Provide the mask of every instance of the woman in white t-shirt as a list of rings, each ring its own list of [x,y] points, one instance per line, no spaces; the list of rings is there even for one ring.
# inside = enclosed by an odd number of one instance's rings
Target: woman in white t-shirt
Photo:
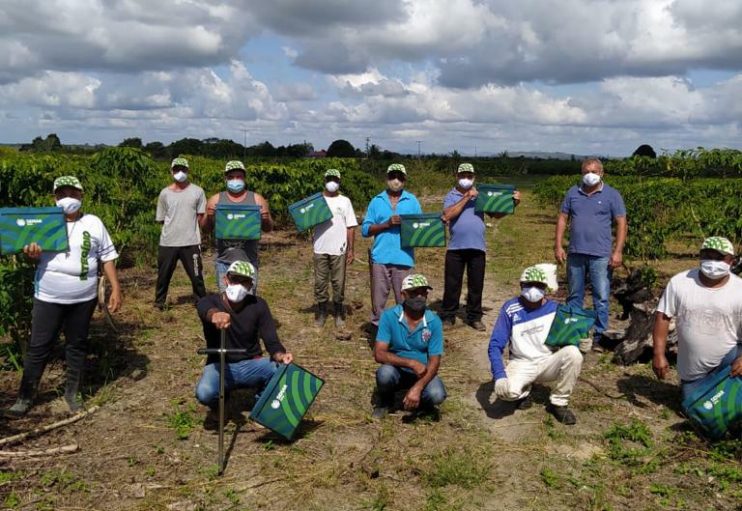
[[[80,411],[81,405],[78,397],[87,351],[87,340],[90,321],[97,301],[98,266],[102,263],[102,268],[111,285],[112,291],[108,306],[112,313],[120,308],[122,299],[115,263],[118,254],[102,221],[94,215],[82,214],[80,210],[83,190],[79,180],[71,175],[55,179],[53,190],[57,206],[64,210],[70,248],[65,252],[54,253],[42,251],[38,244],[32,243],[24,247],[24,253],[31,259],[38,261],[34,282],[34,293],[31,336],[24,362],[24,369],[18,398],[15,404],[8,410],[7,415],[18,417],[23,416],[30,408],[52,347],[60,332],[64,332],[66,343],[66,370],[65,401],[72,412]]]

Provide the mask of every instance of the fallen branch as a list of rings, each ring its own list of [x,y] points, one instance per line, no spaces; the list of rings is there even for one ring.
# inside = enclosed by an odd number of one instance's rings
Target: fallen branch
[[[19,451],[10,451],[0,450],[0,458],[16,458],[33,457],[48,456],[76,452],[79,448],[78,444],[71,444],[69,445],[41,450]]]
[[[0,446],[11,445],[32,437],[38,436],[63,426],[73,423],[95,412],[100,407],[94,406],[89,409],[83,411],[73,416],[45,426],[26,432],[0,439]]]

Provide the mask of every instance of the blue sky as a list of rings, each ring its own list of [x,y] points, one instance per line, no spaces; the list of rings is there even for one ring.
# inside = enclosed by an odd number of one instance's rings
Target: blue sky
[[[252,144],[268,140],[277,145],[308,141],[321,149],[339,137],[363,148],[366,137],[384,149],[416,153],[418,139],[424,152],[498,153],[502,151],[559,151],[578,154],[627,155],[643,142],[665,150],[700,146],[740,148],[742,108],[742,2],[718,0],[710,10],[697,0],[567,0],[557,3],[545,0],[382,0],[373,3],[338,0],[232,0],[222,1],[164,0],[154,3],[143,0],[4,0],[0,5],[0,142],[21,143],[55,131],[65,143],[116,143],[133,136],[166,142],[185,137],[222,137]]]

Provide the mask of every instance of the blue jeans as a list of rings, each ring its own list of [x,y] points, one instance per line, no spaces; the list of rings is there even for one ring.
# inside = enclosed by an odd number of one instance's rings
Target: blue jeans
[[[695,389],[703,384],[710,377],[718,371],[732,364],[735,359],[742,355],[742,345],[739,344],[733,348],[724,356],[719,365],[705,376],[689,382],[681,382],[681,390],[682,400],[685,400],[689,395],[693,393]]]
[[[225,368],[225,392],[233,389],[254,387],[258,389],[257,398],[277,370],[277,364],[266,357],[250,359],[227,364]],[[196,387],[195,396],[199,402],[212,408],[217,408],[219,396],[219,363],[213,363],[205,366],[201,377]]]
[[[609,265],[609,257],[601,257],[579,254],[569,254],[567,260],[567,273],[569,293],[566,303],[572,306],[583,307],[584,301],[586,277],[589,275],[593,296],[593,306],[597,314],[597,318],[594,328],[594,337],[598,338],[607,329],[609,320],[609,309],[610,287],[612,276],[612,269]]]
[[[217,260],[215,262],[215,267],[216,279],[219,292],[223,292],[226,290],[226,286],[224,283],[224,278],[230,265],[229,263],[224,263]],[[253,280],[254,284],[255,294],[257,294],[258,274],[258,268],[255,266],[256,272],[255,276]]]
[[[413,372],[387,364],[383,364],[378,369],[376,373],[376,379],[379,401],[380,406],[390,406],[393,404],[394,394],[397,390],[408,389],[414,385],[418,378]],[[447,395],[446,390],[440,378],[436,375],[425,387],[421,395],[421,405],[429,408],[440,404],[446,399]]]

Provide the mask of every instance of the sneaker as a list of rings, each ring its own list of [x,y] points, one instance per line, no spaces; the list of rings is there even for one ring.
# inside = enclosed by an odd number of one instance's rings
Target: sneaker
[[[478,331],[486,331],[486,327],[482,322],[481,320],[473,320],[466,323],[470,326],[470,327]]]
[[[455,317],[451,317],[449,318],[443,318],[442,321],[443,327],[444,329],[448,329],[454,326],[456,321]]]
[[[5,416],[12,418],[19,418],[24,416],[30,410],[32,402],[31,399],[18,398],[14,404],[10,408],[5,411]]]
[[[521,410],[525,410],[529,409],[533,406],[533,402],[531,396],[529,395],[524,398],[517,401],[516,405],[516,409]]]
[[[375,420],[380,420],[387,416],[389,413],[389,408],[385,406],[375,406],[372,413],[372,418]]]
[[[572,411],[566,406],[557,406],[550,403],[547,408],[547,412],[548,411],[561,423],[567,425],[572,425],[576,424],[576,417]]]

